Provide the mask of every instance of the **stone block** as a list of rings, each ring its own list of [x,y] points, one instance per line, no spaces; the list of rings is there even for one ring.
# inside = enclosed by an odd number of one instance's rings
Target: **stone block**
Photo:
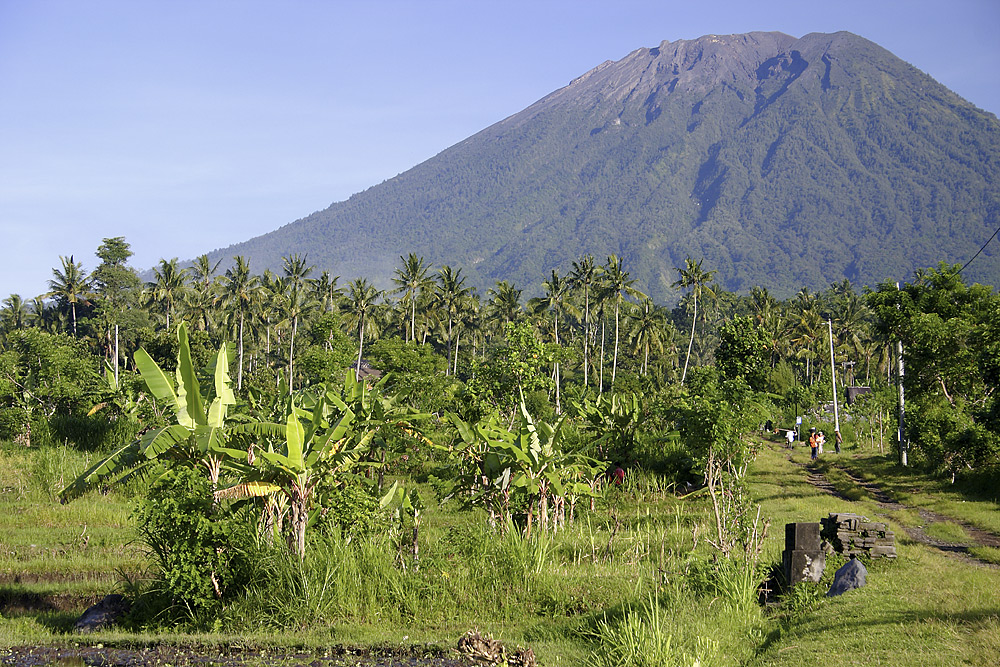
[[[785,551],[800,550],[811,550],[815,551],[820,549],[820,523],[788,523],[786,526],[786,542]]]
[[[825,568],[825,553],[821,550],[788,550],[783,553],[783,562],[786,579],[790,585],[806,581],[819,582]]]

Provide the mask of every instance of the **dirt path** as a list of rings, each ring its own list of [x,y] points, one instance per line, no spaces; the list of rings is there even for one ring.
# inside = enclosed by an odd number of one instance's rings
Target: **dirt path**
[[[925,523],[921,526],[910,526],[899,522],[908,537],[917,542],[937,549],[964,562],[983,567],[1000,569],[996,564],[976,558],[968,552],[972,546],[982,546],[1000,548],[1000,536],[977,528],[967,523],[926,509],[902,504],[893,500],[885,491],[874,482],[859,479],[843,466],[830,463],[873,498],[882,511],[875,514],[881,517],[888,517],[889,512],[904,510],[917,511]],[[786,450],[790,462],[806,471],[806,480],[817,488],[841,500],[850,501],[835,488],[821,471],[793,459],[790,451]],[[969,541],[956,543],[943,540],[928,535],[924,529],[925,525],[946,522],[961,526],[969,537]]]

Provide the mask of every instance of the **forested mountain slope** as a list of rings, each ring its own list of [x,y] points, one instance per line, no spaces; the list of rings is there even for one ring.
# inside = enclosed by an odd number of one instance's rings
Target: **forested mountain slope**
[[[386,287],[400,256],[412,252],[434,263],[461,267],[481,289],[506,278],[533,294],[550,269],[564,270],[582,254],[619,254],[640,287],[662,302],[677,298],[670,286],[686,257],[701,258],[728,290],[746,290],[758,284],[783,297],[803,287],[821,288],[847,277],[857,285],[911,277],[915,268],[969,259],[1000,225],[1000,122],[877,45],[851,33],[793,36],[777,33],[708,36],[639,49],[617,62],[606,62],[520,112],[451,147],[401,175],[268,234],[212,253],[217,259],[246,254],[254,271],[281,269],[281,256],[307,252],[309,262],[346,280],[363,275]],[[992,244],[968,269],[969,279],[1000,285],[1000,244]]]

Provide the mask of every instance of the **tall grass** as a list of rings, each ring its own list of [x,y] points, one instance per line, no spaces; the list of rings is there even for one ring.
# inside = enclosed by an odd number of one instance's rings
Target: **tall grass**
[[[486,529],[457,530],[438,543],[425,547],[419,569],[402,568],[392,532],[355,539],[337,532],[313,537],[302,561],[279,545],[268,552],[263,567],[265,576],[229,614],[236,626],[249,619],[258,624],[262,618],[275,627],[288,628],[344,622],[432,622],[457,617],[476,618],[485,609],[496,610],[491,616],[500,619],[516,613],[538,590],[537,582],[547,576],[552,555],[552,537],[542,535],[527,539],[514,529],[501,536]]]
[[[702,655],[691,655],[676,644],[673,635],[669,632],[659,600],[651,595],[642,607],[626,610],[622,618],[615,620],[608,618],[606,613],[598,623],[593,635],[598,647],[589,658],[588,665],[595,667],[646,667],[704,665],[717,646],[710,640],[701,637]]]

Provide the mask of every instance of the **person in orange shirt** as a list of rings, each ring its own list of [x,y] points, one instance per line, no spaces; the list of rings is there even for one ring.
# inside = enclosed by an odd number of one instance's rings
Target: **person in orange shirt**
[[[811,459],[815,460],[817,458],[819,443],[819,437],[815,427],[810,429],[809,443],[811,450]]]

